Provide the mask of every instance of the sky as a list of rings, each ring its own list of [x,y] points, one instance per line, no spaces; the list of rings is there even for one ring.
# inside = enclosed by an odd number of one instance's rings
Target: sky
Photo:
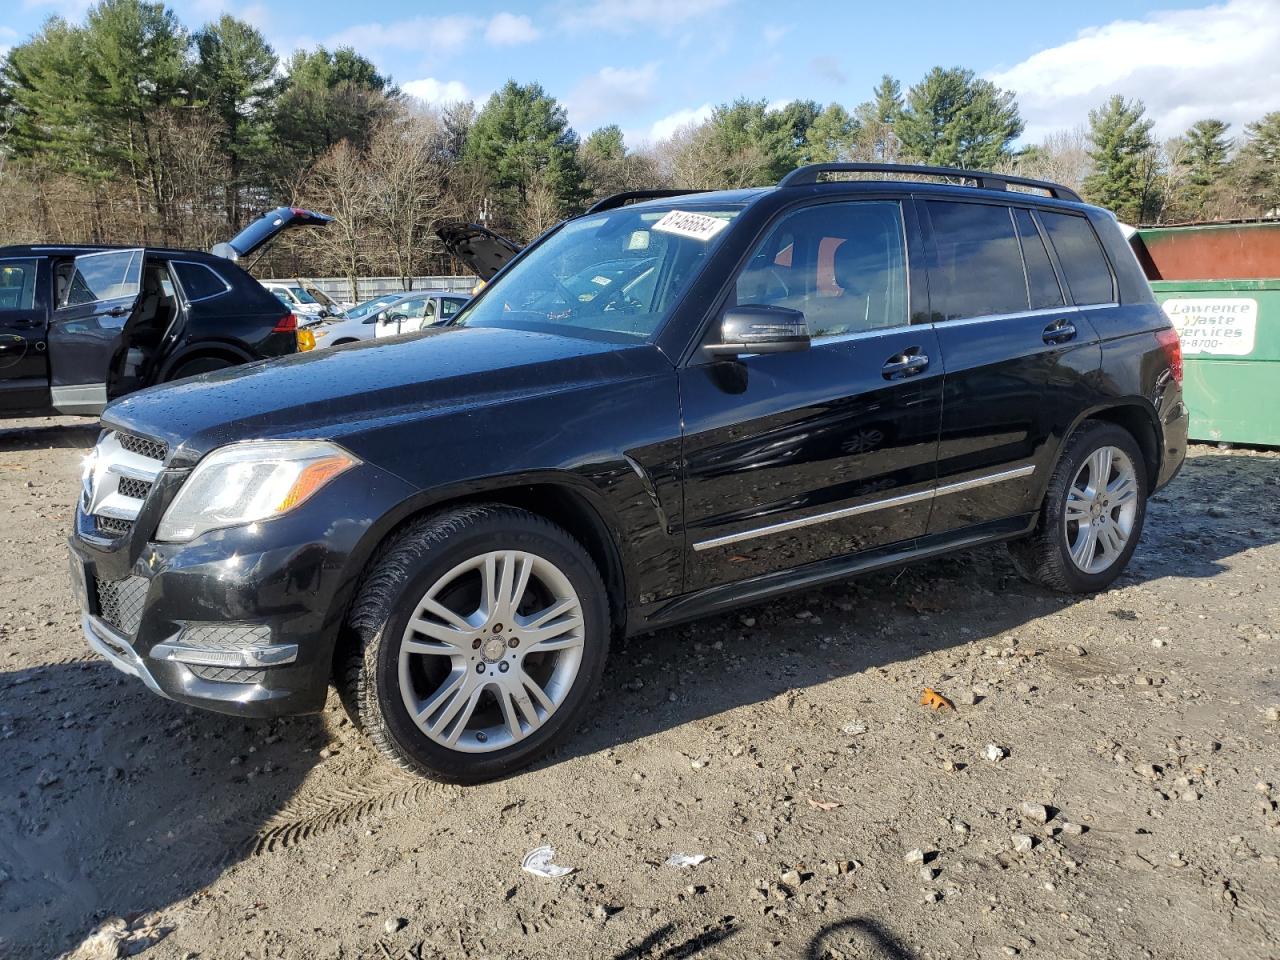
[[[283,56],[299,47],[352,45],[408,93],[430,103],[485,98],[508,79],[539,82],[565,105],[573,128],[583,135],[608,122],[620,124],[631,146],[665,138],[684,123],[703,119],[715,105],[742,95],[780,105],[795,98],[858,105],[884,72],[894,74],[906,89],[934,66],[963,65],[1017,94],[1026,129],[1021,142],[1036,143],[1048,133],[1087,122],[1087,112],[1115,92],[1144,100],[1159,136],[1173,136],[1205,116],[1227,120],[1237,136],[1244,124],[1280,107],[1280,0],[1160,0],[1080,0],[1051,6],[993,0],[975,4],[922,0],[907,4],[740,0],[561,0],[452,3],[387,0],[359,3],[336,0],[169,0],[179,17],[192,28],[227,11],[256,25]],[[54,13],[78,19],[89,5],[85,0],[7,0],[0,11],[0,51],[24,39]]]

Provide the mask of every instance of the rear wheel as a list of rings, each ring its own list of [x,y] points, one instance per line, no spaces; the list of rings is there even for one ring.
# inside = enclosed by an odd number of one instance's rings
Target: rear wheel
[[[349,619],[352,644],[339,678],[339,691],[348,712],[381,751],[403,767],[432,778],[461,783],[479,782],[511,773],[547,752],[565,737],[599,683],[607,653],[610,616],[601,579],[586,551],[562,529],[531,513],[500,505],[475,505],[430,517],[410,525],[378,558],[363,583]]]
[[[1147,479],[1145,462],[1134,438],[1125,429],[1110,423],[1086,422],[1069,438],[1051,479],[1034,533],[1027,539],[1010,544],[1010,553],[1021,576],[1034,583],[1066,593],[1087,593],[1107,588],[1122,572],[1136,548],[1145,519]]]

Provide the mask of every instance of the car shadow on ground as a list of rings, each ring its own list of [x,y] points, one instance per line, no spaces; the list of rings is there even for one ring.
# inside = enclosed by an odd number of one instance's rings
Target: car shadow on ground
[[[98,419],[68,418],[57,423],[20,424],[12,420],[0,421],[0,452],[17,450],[85,448],[86,452],[95,444],[101,428]]]
[[[249,838],[293,796],[328,738],[319,715],[266,722],[193,711],[154,696],[104,662],[86,659],[0,674],[0,766],[6,780],[0,795],[0,867],[7,876],[0,886],[0,956],[49,957],[68,947],[106,917],[147,913],[194,894],[216,878],[228,864],[246,855]]]

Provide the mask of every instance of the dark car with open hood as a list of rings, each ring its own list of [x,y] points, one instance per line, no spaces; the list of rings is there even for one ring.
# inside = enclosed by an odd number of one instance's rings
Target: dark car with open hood
[[[292,354],[313,345],[310,333],[299,335],[297,318],[235,261],[259,251],[284,230],[302,226],[322,226],[333,218],[299,208],[281,207],[254,221],[229,242],[217,244],[211,252],[153,247],[130,248],[74,245],[32,245],[0,247],[0,416],[60,413],[98,415],[110,401],[144,387],[257,360]]]
[[[1047,588],[1076,593],[1106,589],[1138,548],[1148,497],[1175,476],[1186,454],[1179,343],[1112,216],[1059,185],[976,171],[868,164],[823,164],[797,169],[774,187],[721,192],[633,193],[607,199],[522,248],[460,234],[494,278],[446,325],[382,342],[342,346],[138,391],[110,405],[84,475],[71,538],[71,573],[88,645],[164,698],[248,717],[319,711],[332,684],[360,729],[392,760],[423,775],[467,783],[505,775],[543,755],[578,727],[598,688],[610,641],[865,572],[1003,540],[1023,575]]]

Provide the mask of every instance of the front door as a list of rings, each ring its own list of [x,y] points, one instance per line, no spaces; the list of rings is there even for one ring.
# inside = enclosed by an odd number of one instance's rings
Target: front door
[[[934,477],[942,378],[933,326],[910,323],[908,264],[919,251],[901,203],[894,198],[810,205],[785,215],[767,234],[737,278],[726,304],[772,304],[804,312],[813,344],[802,352],[743,356],[734,361],[693,362],[681,373],[688,556],[686,590],[702,589],[919,536],[925,532]]]
[[[1068,300],[1032,210],[1012,205],[928,199],[921,201],[921,218],[931,229],[930,291],[942,359],[946,367],[938,458],[938,492],[928,530],[932,535],[1030,513],[1052,467],[1051,454],[1079,407],[1079,397],[1091,394],[1091,380],[1100,363],[1100,345],[1091,325]]]
[[[49,327],[48,339],[51,370],[51,404],[62,413],[94,415],[100,412],[107,402],[107,381],[117,355],[123,349],[125,328],[139,297],[144,256],[144,250],[132,249],[85,254],[76,258],[63,302],[55,312]]]
[[[0,410],[13,411],[47,407],[49,380],[46,329],[52,283],[48,258],[0,258]]]

